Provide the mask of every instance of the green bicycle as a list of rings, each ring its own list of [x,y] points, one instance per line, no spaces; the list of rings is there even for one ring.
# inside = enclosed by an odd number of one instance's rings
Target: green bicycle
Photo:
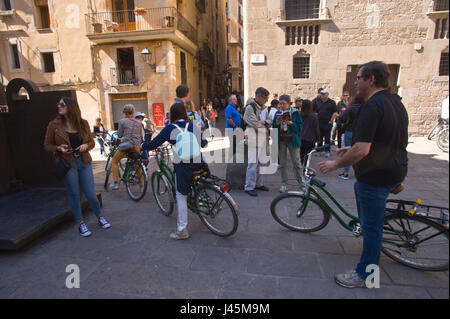
[[[136,152],[128,152],[126,157],[119,162],[119,180],[124,183],[128,194],[131,199],[135,201],[141,200],[145,195],[147,188],[147,181],[148,179],[146,167],[141,155]],[[109,184],[108,184],[112,169],[112,160],[118,148],[118,142],[116,138],[111,144],[105,168],[106,173],[104,185],[106,192],[109,188]]]
[[[424,205],[419,201],[415,202],[389,199],[387,203],[383,232],[382,251],[388,256],[399,263],[416,269],[432,271],[444,271],[449,269],[449,236],[448,223],[449,209],[444,207]],[[362,236],[362,230],[359,218],[347,212],[343,207],[325,188],[326,184],[314,177],[316,173],[310,166],[311,154],[325,150],[330,147],[326,145],[312,150],[308,155],[307,163],[304,169],[303,190],[296,192],[289,192],[278,195],[272,202],[270,208],[273,218],[281,225],[291,230],[304,233],[315,232],[320,230],[327,226],[331,216],[335,217],[341,226],[350,231],[356,236]],[[351,221],[347,224],[328,203],[326,197]],[[412,207],[409,211],[406,207]]]
[[[229,184],[225,181],[204,171],[199,171],[194,174],[194,183],[188,196],[187,201],[188,207],[193,213],[197,214],[204,225],[215,234],[222,237],[227,237],[233,235],[236,231],[238,227],[238,206],[228,192]],[[168,163],[170,145],[165,146],[161,146],[155,151],[158,168],[151,176],[152,190],[155,200],[162,213],[168,216],[172,214],[175,201],[175,179],[174,174]]]

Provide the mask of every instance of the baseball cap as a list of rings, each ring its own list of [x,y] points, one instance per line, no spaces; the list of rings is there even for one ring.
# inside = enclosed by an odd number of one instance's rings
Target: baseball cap
[[[141,116],[141,117],[145,117],[145,114],[140,112],[136,112],[134,115],[135,118]]]
[[[330,93],[325,89],[323,89],[319,92],[322,94]]]

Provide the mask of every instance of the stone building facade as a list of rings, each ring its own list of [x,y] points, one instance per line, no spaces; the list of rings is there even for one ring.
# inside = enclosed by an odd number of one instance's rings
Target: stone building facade
[[[330,90],[330,97],[336,100],[342,95],[343,89],[355,93],[354,83],[358,65],[373,60],[379,60],[388,64],[391,74],[390,89],[401,96],[409,114],[410,122],[410,135],[417,136],[426,135],[440,113],[442,101],[449,95],[448,60],[449,51],[448,32],[448,1],[436,0],[295,0],[260,0],[256,1],[244,1],[244,9],[245,91],[246,97],[253,96],[255,90],[259,85],[268,88],[271,93],[286,94],[296,97],[312,99],[317,95],[317,89],[322,87]]]
[[[243,27],[243,7],[242,0],[226,0],[226,11],[227,23],[226,27],[227,37],[227,50],[228,80],[228,92],[243,92],[243,38],[244,34]]]
[[[93,125],[97,117],[101,117],[107,129],[114,129],[122,115],[123,104],[133,103],[138,111],[148,114],[158,126],[162,126],[162,119],[175,98],[175,88],[182,83],[189,85],[192,103],[198,108],[202,98],[225,93],[226,71],[225,0],[57,0],[0,0],[0,70],[2,82],[5,86],[11,79],[20,77],[31,80],[37,84],[42,91],[74,89],[84,117]]]

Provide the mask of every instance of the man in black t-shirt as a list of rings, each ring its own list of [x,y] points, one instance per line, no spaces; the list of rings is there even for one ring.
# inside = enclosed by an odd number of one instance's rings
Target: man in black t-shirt
[[[357,93],[362,96],[365,102],[359,109],[354,130],[352,147],[341,148],[336,153],[341,156],[338,160],[321,162],[319,164],[321,172],[326,173],[348,165],[353,165],[357,181],[354,186],[358,212],[361,222],[364,241],[360,262],[355,269],[343,274],[336,275],[335,280],[339,285],[347,287],[365,287],[365,280],[369,274],[366,267],[370,265],[379,265],[385,209],[388,195],[404,181],[407,173],[407,165],[408,117],[407,112],[399,97],[390,93],[387,88],[389,74],[387,66],[383,63],[378,61],[373,61],[360,66],[355,84],[357,88]]]
[[[323,141],[325,138],[325,144],[330,144],[331,131],[333,126],[333,123],[337,115],[337,108],[336,104],[334,100],[328,98],[329,94],[325,88],[320,91],[321,96],[320,99],[320,105],[318,113],[319,126],[320,130],[320,138],[318,146],[323,146]],[[329,157],[329,152],[326,152],[324,156]]]

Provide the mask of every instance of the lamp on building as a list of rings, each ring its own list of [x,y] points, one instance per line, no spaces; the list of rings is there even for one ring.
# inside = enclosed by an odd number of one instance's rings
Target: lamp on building
[[[141,52],[142,59],[155,71],[156,69],[156,64],[151,64],[151,62],[152,54],[150,50],[146,47]]]

